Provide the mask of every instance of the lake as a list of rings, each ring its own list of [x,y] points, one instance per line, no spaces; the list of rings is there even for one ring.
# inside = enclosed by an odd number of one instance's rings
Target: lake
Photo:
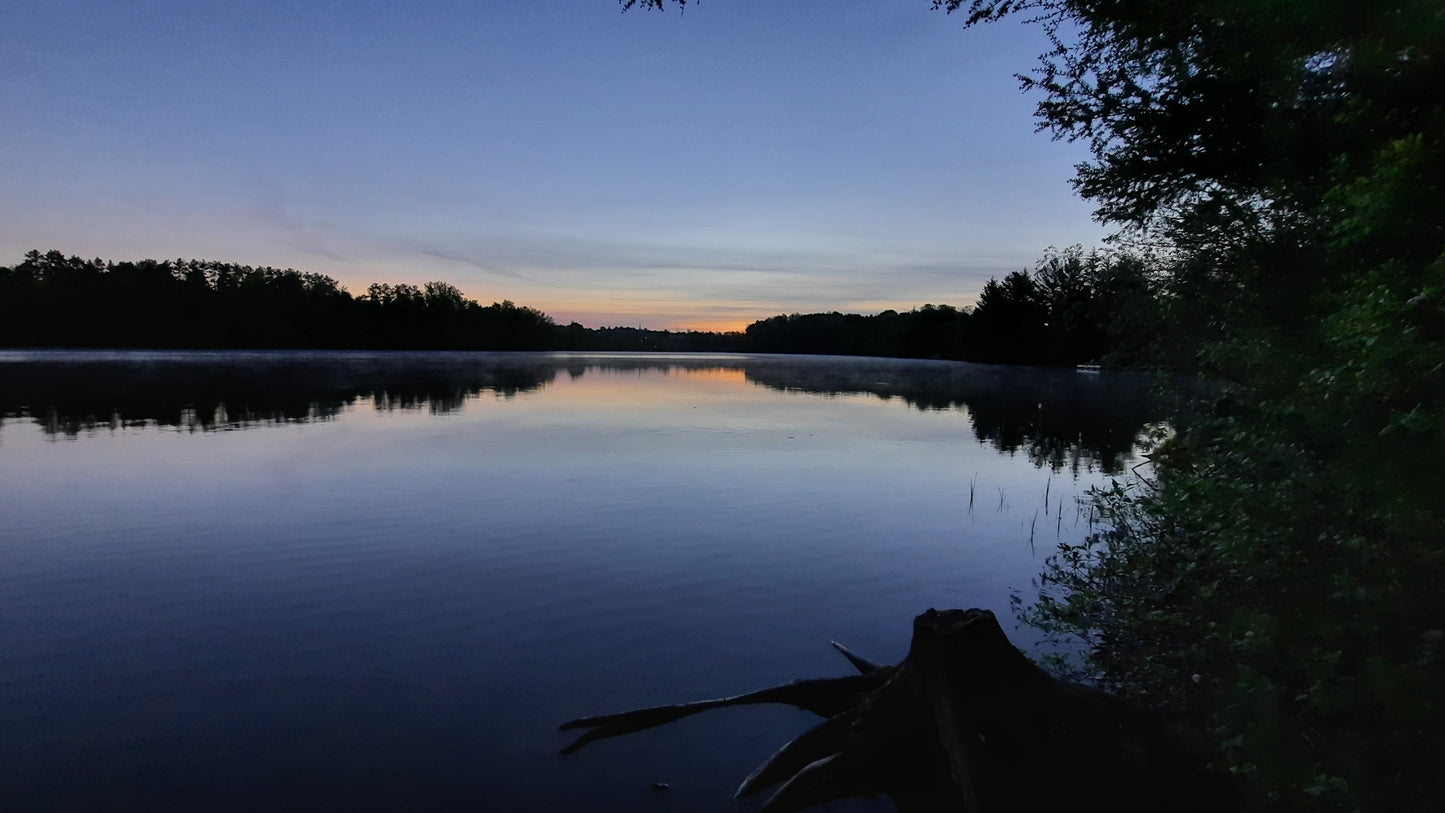
[[[1139,433],[1165,415],[1142,377],[920,361],[820,357],[431,353],[0,352],[0,808],[47,810],[298,810],[739,811],[730,792],[770,752],[818,720],[788,707],[725,709],[557,756],[570,739],[557,724],[578,716],[733,694],[801,678],[849,674],[829,640],[888,663],[906,653],[912,616],[930,607],[990,608],[1025,649],[1037,639],[1012,621],[1010,591],[1029,597],[1045,556],[1059,541],[1081,539],[1091,523],[1077,495],[1135,465]],[[888,810],[876,800],[829,809]]]

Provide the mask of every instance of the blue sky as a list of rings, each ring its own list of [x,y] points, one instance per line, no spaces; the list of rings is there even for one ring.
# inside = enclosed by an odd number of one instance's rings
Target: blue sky
[[[969,305],[987,277],[1030,266],[1047,245],[1097,244],[1104,233],[1067,184],[1084,148],[1034,132],[1034,98],[1022,95],[1012,74],[1030,70],[1046,44],[1038,29],[1012,21],[970,30],[919,0],[704,0],[685,11],[621,13],[614,0],[530,0],[526,2],[85,2],[7,0],[0,13],[0,263],[13,264],[30,248],[118,259],[197,257],[321,272],[360,294],[370,282],[450,281],[484,304],[504,298],[540,308],[561,322],[665,328],[735,328],[779,312],[904,310],[927,302]]]

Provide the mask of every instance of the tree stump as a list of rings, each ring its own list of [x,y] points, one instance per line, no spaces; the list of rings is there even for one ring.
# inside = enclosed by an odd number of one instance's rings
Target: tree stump
[[[736,794],[740,798],[768,788],[778,788],[761,808],[768,813],[805,810],[835,799],[888,795],[901,813],[1020,813],[1072,809],[1217,811],[1235,808],[1232,778],[1210,768],[1201,741],[1099,690],[1055,679],[1012,646],[991,611],[979,610],[929,610],[914,619],[910,652],[898,665],[878,666],[835,644],[861,674],[839,678],[804,680],[743,695],[578,719],[561,725],[563,730],[589,729],[561,752],[567,755],[597,740],[644,730],[709,709],[757,703],[783,703],[819,714],[826,720],[782,747],[743,781]]]

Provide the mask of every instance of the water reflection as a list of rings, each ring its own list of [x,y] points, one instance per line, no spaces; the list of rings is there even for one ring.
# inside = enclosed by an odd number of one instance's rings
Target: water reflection
[[[1120,471],[1141,430],[1165,417],[1169,407],[1154,393],[1149,377],[1129,374],[1083,375],[1074,372],[913,360],[717,355],[614,355],[509,353],[123,352],[0,352],[0,419],[35,421],[49,436],[71,438],[99,431],[148,426],[193,431],[244,429],[251,426],[333,420],[349,408],[368,403],[376,412],[425,411],[436,416],[456,412],[483,394],[511,398],[546,387],[563,373],[572,381],[588,375],[629,373],[689,374],[740,373],[750,383],[776,391],[829,395],[870,395],[886,401],[897,398],[917,410],[967,413],[978,439],[1008,454],[1025,454],[1036,466],[1053,470],[1095,468],[1111,473]]]
[[[468,399],[489,391],[505,398],[543,387],[557,372],[525,356],[436,353],[56,353],[0,353],[0,417],[34,419],[48,434],[70,437],[98,430],[147,425],[196,431],[239,429],[260,425],[331,420],[356,403],[368,400],[377,411],[422,410],[441,415],[461,409]]]
[[[1065,370],[938,362],[899,361],[891,363],[860,359],[854,363],[824,366],[804,366],[783,370],[764,367],[748,370],[749,379],[774,389],[821,393],[869,393],[886,400],[895,397],[920,410],[960,410],[969,413],[976,436],[1004,453],[1025,453],[1036,466],[1055,470],[1094,467],[1111,474],[1120,471],[1145,426],[1165,419],[1170,407],[1157,392],[1152,376],[1127,373],[1087,375]]]
[[[700,813],[736,813],[732,784],[804,720],[788,709],[762,710],[699,735],[683,728],[561,764],[556,723],[594,711],[751,688],[848,669],[825,642],[837,638],[880,660],[902,658],[910,619],[926,606],[979,606],[1009,618],[1009,589],[1027,587],[1054,541],[1076,541],[1089,529],[1074,500],[1104,475],[1059,476],[1034,466],[1108,460],[1153,413],[1138,380],[931,362],[782,357],[292,353],[0,353],[0,410],[13,418],[0,434],[0,683],[0,810],[457,809],[635,811],[659,804]]]

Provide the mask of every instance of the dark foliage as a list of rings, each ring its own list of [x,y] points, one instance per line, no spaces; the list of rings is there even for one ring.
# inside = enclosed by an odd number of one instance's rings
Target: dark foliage
[[[745,352],[749,349],[742,334],[738,332],[673,331],[623,327],[604,327],[589,329],[574,321],[559,331],[558,349],[576,351],[671,352]]]
[[[1085,251],[1077,245],[1063,250],[1050,249],[1031,272],[1019,271],[987,282],[974,309],[929,304],[905,314],[890,310],[873,316],[833,313],[777,316],[751,324],[746,330],[747,349],[758,352],[937,358],[989,363],[1071,367],[1081,364],[1105,362],[1115,366],[1180,365],[1179,353],[1165,355],[1157,351],[1159,335],[1168,329],[1158,276],[1144,259],[1135,255]]]
[[[1445,746],[1445,664],[1438,585],[1445,574],[1445,514],[1440,466],[1445,456],[1445,103],[1445,5],[1419,0],[1292,2],[1285,0],[1023,0],[951,0],[934,5],[966,11],[972,24],[1018,12],[1043,24],[1057,46],[1023,84],[1040,94],[1041,127],[1091,146],[1094,159],[1080,166],[1075,185],[1129,241],[1154,246],[1168,318],[1161,339],[1187,329],[1194,362],[1232,387],[1210,417],[1159,450],[1154,479],[1117,485],[1096,498],[1113,529],[1056,557],[1036,619],[1047,627],[1088,637],[1100,679],[1118,691],[1148,697],[1209,727],[1235,771],[1251,778],[1252,805],[1279,809],[1436,810],[1443,789],[1436,761]]]
[[[549,349],[556,339],[551,319],[537,310],[505,302],[482,307],[445,282],[428,282],[422,289],[408,284],[371,286],[365,296],[354,297],[328,276],[297,271],[197,260],[113,262],[31,251],[18,266],[0,269],[0,346],[25,347],[485,349],[494,350]]]

